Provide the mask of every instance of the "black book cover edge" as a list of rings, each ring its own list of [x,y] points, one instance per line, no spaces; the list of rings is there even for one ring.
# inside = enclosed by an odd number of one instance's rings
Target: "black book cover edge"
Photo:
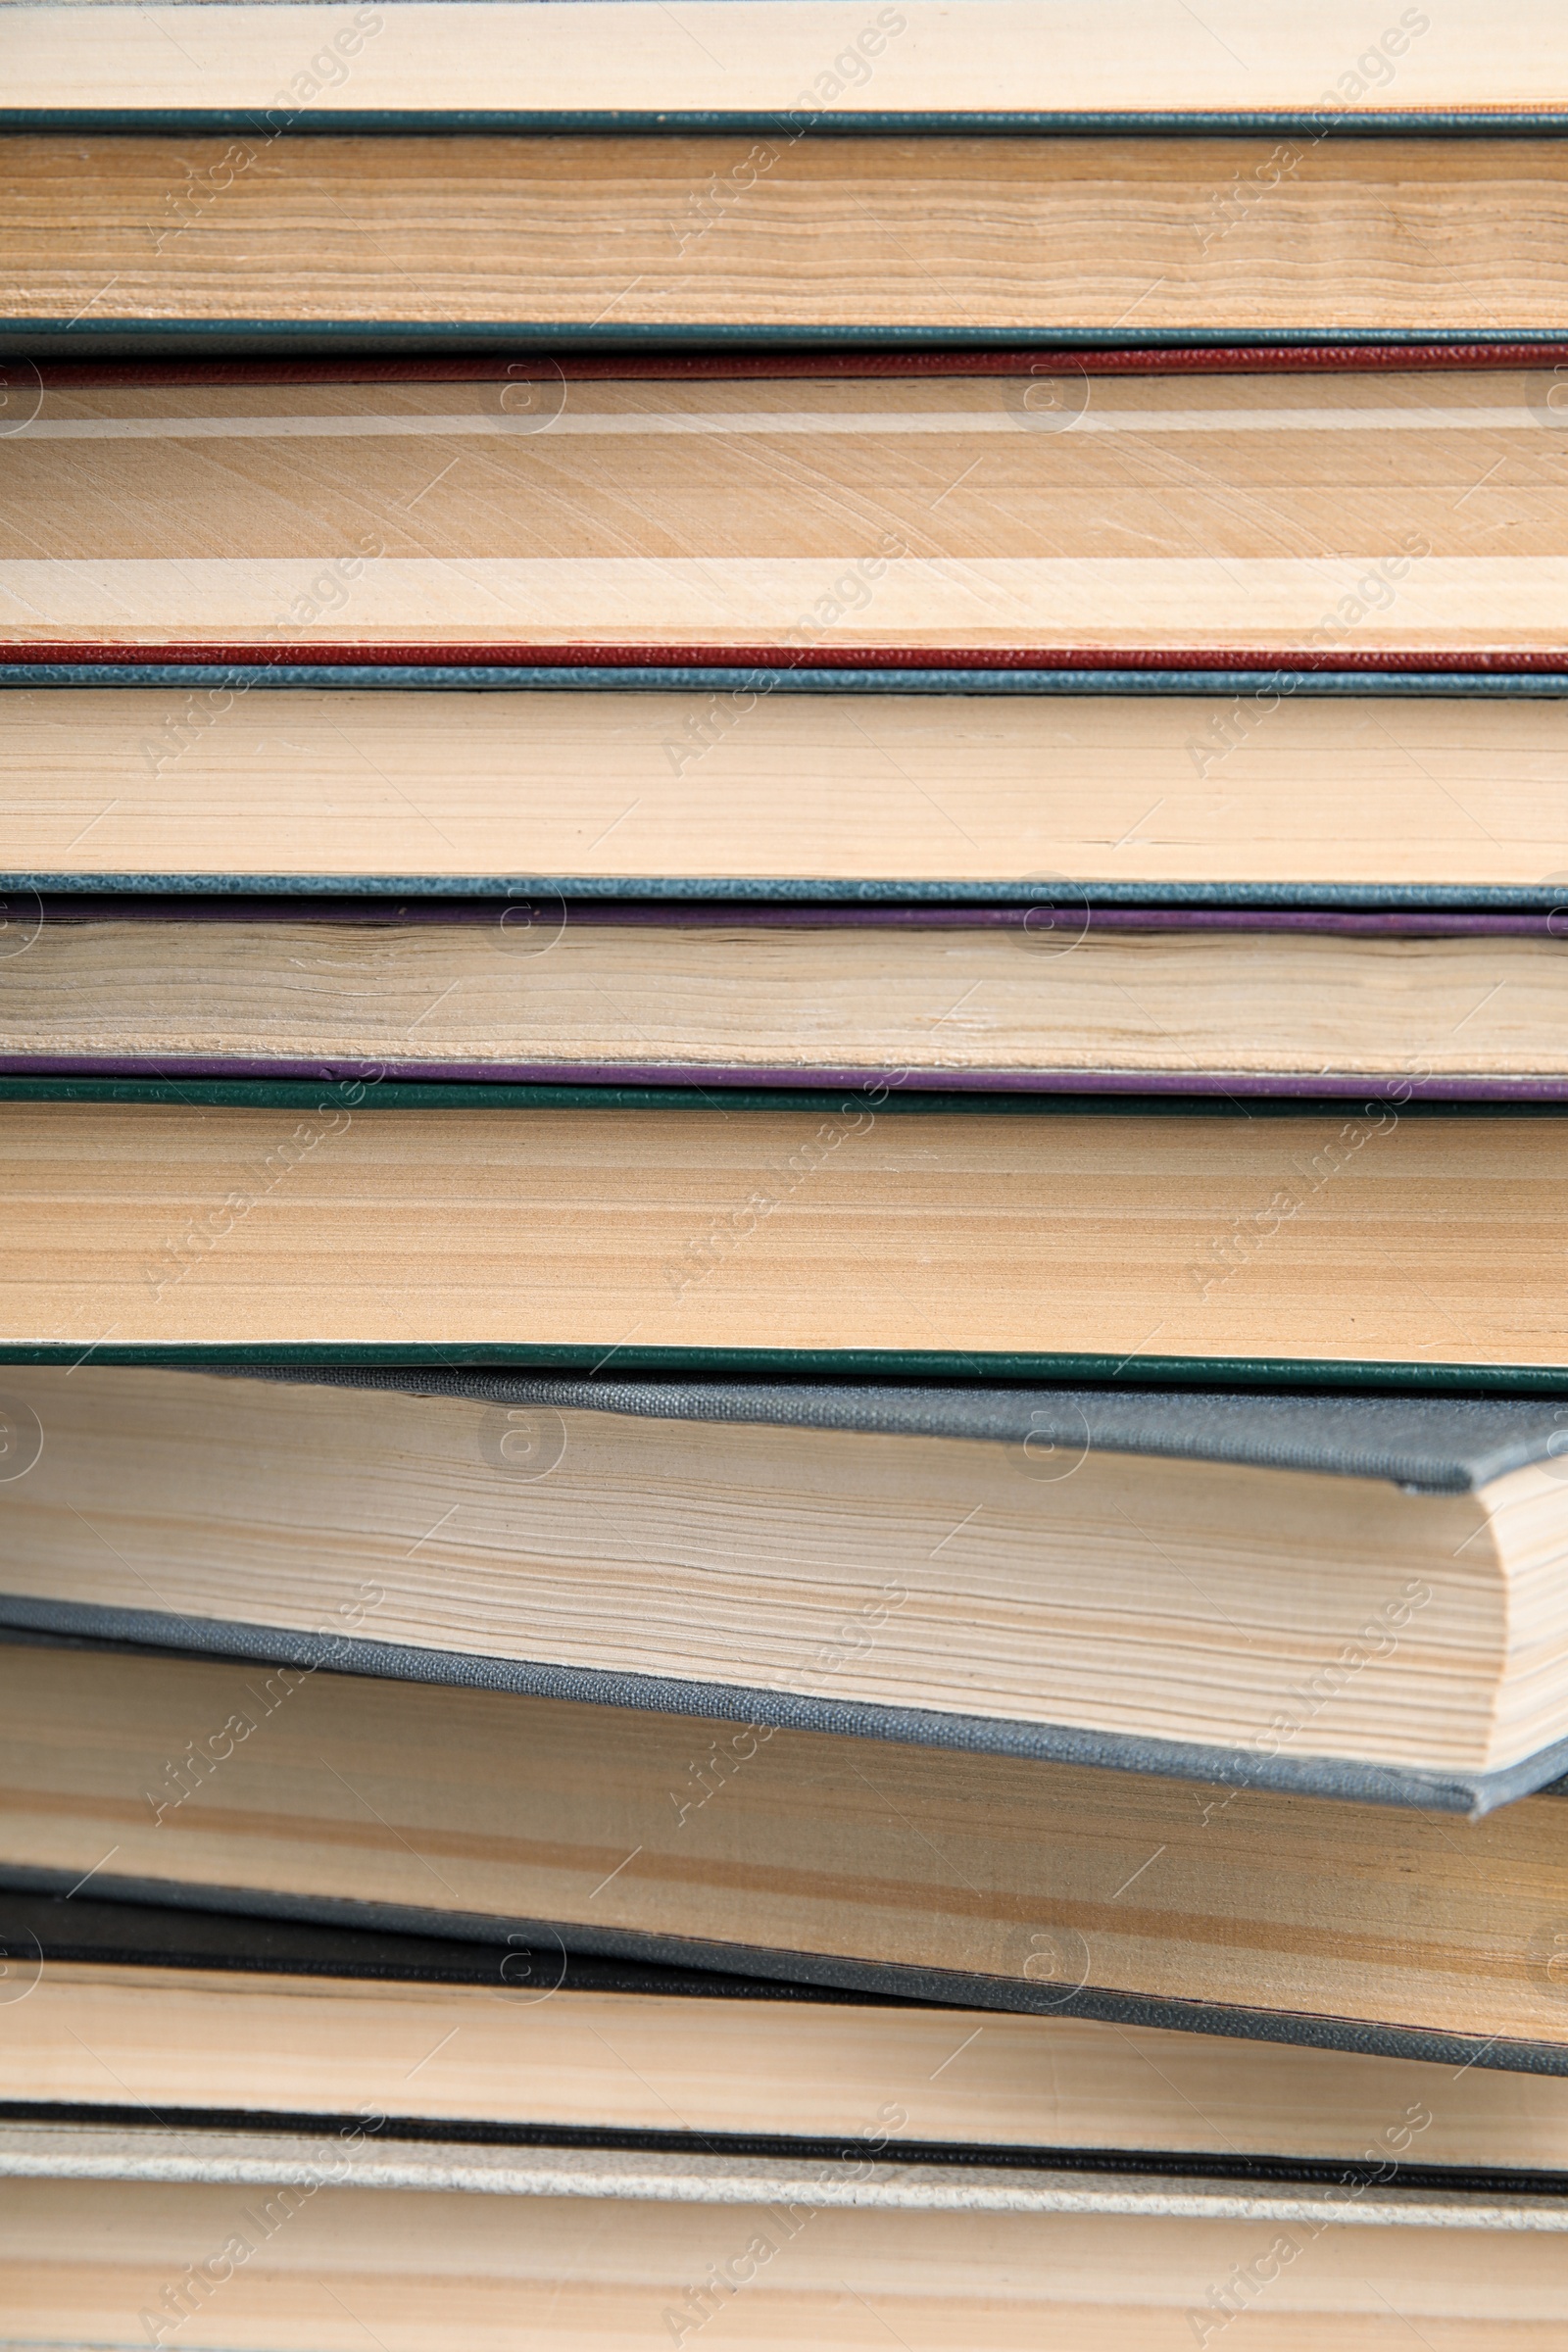
[[[540,1929],[531,1945],[500,1924],[490,1941],[422,1933],[407,1934],[305,1918],[233,1913],[219,1908],[103,1899],[91,1888],[85,1893],[29,1891],[9,1881],[0,1865],[0,1953],[26,1990],[50,1962],[489,1987],[536,2001],[560,1990],[836,2005],[898,2006],[890,1996],[567,1950],[557,1936]]]
[[[1568,1398],[1568,1366],[1502,1366],[1493,1363],[1176,1356],[1147,1353],[1116,1357],[1065,1352],[1013,1353],[949,1350],[614,1347],[520,1341],[507,1344],[127,1344],[106,1339],[86,1342],[0,1341],[0,1365],[86,1364],[198,1371],[291,1369],[306,1372],[339,1369],[521,1369],[594,1375],[612,1358],[626,1372],[654,1377],[726,1376],[739,1380],[805,1378],[1033,1384],[1179,1385],[1194,1391],[1246,1388],[1263,1394],[1336,1390],[1372,1395]]]

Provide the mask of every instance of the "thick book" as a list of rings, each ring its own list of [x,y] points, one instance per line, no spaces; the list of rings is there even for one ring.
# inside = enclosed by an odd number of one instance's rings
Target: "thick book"
[[[1329,2181],[1366,2195],[1392,2188],[1559,2196],[1568,2180],[1568,2088],[1553,2077],[1426,2062],[1105,2024],[1064,2015],[975,2012],[876,1993],[577,1953],[548,1935],[492,1941],[398,1934],[193,1907],[96,1900],[89,1888],[69,1898],[0,1889],[7,2048],[0,2138],[22,2128],[131,2129],[156,2120],[165,2131],[340,2133],[363,2124],[366,2141],[406,2155],[427,2145],[616,2151],[684,2159],[874,2160],[873,2176],[893,2185],[906,2167],[928,2181],[945,2168],[1004,2167],[1015,2181],[1041,2171],[1253,2183]],[[864,2129],[876,2117],[887,2127],[873,2150]]]
[[[143,1647],[13,1640],[1,1647],[0,1769],[7,1793],[0,1869],[17,1890],[178,1903],[463,1938],[501,1939],[933,2000],[1555,2075],[1568,2073],[1568,2015],[1560,1983],[1568,1875],[1568,1803],[1544,1792],[1469,1822],[1417,1808],[1284,1793],[1236,1775],[1207,1785],[1091,1767],[523,1695],[509,1691],[155,1652]]]
[[[89,1362],[4,1371],[0,1624],[31,1634],[122,1640],[311,1672],[321,1669],[725,1720],[728,1756],[767,1727],[1476,1814],[1568,1773],[1567,1403],[1555,1400],[745,1382],[540,1378],[414,1371],[212,1375]],[[707,1803],[726,1775],[697,1762],[674,1809]]]
[[[1553,1280],[1568,1194],[1568,1122],[1561,1103],[1251,1098],[916,1091],[899,1071],[829,1093],[399,1083],[371,1072],[336,1083],[0,1076],[0,1360],[324,1361],[726,1372],[1331,1386],[1561,1393],[1568,1364],[1568,1307]]]
[[[1550,1100],[1568,1097],[1568,975],[1563,911],[1376,912],[1100,907],[1072,886],[1024,906],[875,906],[529,898],[406,901],[13,895],[14,955],[0,955],[0,1072],[187,1077],[388,1078],[775,1086],[866,1085],[892,1069],[936,1086],[1149,1092]]]
[[[796,356],[480,357],[392,365],[382,359],[19,364],[5,398],[0,635],[17,658],[269,660],[351,650],[362,662],[641,651],[645,660],[864,655],[970,664],[1193,657],[1254,668],[1566,664],[1563,490],[1568,480],[1568,344],[1227,352],[1041,354],[992,343],[974,353]],[[1188,758],[1190,771],[1234,786],[1236,772]],[[1192,734],[1216,754],[1224,747],[1195,710]],[[249,706],[220,731],[248,735]],[[82,202],[76,163],[61,186]]]

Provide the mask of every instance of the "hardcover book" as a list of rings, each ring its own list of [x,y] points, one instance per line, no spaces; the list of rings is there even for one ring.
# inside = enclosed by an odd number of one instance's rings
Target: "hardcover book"
[[[0,1623],[34,1633],[115,1639],[262,1661],[727,1719],[755,1745],[760,1725],[1476,1813],[1568,1772],[1563,1555],[1568,1537],[1568,1405],[1556,1400],[659,1380],[531,1378],[443,1371],[252,1371],[234,1378],[89,1363],[6,1369]],[[168,1806],[208,1770],[199,1755],[169,1781]],[[718,1790],[697,1770],[681,1803],[701,1807]]]
[[[1568,1129],[1559,1104],[1067,1094],[920,1093],[896,1072],[831,1094],[397,1083],[370,1072],[337,1083],[0,1077],[0,1359],[362,1362],[906,1377],[1371,1386],[1559,1393],[1568,1356],[1568,1308],[1542,1269],[1557,1263],[1568,1182]]]
[[[1557,914],[1552,936],[1568,928],[1560,810],[1568,780],[1567,668],[1493,652],[1482,671],[1410,655],[1368,668],[1348,630],[1343,650],[1280,669],[1015,663],[932,667],[803,649],[766,666],[573,660],[378,664],[342,646],[307,660],[150,660],[135,649],[77,648],[98,659],[0,659],[7,963],[86,894],[119,894],[101,917],[168,916],[170,893],[237,898],[224,919],[243,920],[265,893],[307,902],[271,911],[305,924],[353,897],[368,920],[406,925],[430,899],[486,900],[512,954],[552,953],[597,899],[673,926],[708,903],[787,910],[808,930],[816,906],[1001,907],[1028,926],[1038,986],[1067,978],[1051,966],[1109,910]],[[1373,925],[1364,936],[1470,937],[1464,919],[1403,933]],[[150,959],[158,934],[133,943]]]
[[[349,653],[362,662],[581,658],[793,662],[807,652],[963,665],[1073,666],[1074,655],[1252,668],[1564,666],[1567,345],[1375,346],[1347,363],[1344,347],[1041,354],[992,337],[971,353],[480,356],[431,360],[69,361],[26,367],[6,392],[0,634],[18,658],[262,661]],[[1467,139],[1456,152],[1473,163],[1491,143]],[[69,200],[82,202],[74,141]]]
[[[917,1084],[997,1089],[1380,1097],[1395,1108],[1415,1098],[1542,1101],[1568,1097],[1568,911],[1418,913],[1097,907],[1072,885],[1026,905],[966,906],[571,901],[553,893],[490,901],[12,897],[14,955],[0,956],[0,1073],[468,1080],[869,1087],[894,1070]]]

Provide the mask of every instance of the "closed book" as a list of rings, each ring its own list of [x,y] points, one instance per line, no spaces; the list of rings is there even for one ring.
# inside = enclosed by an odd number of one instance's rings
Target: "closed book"
[[[1568,618],[1564,551],[1568,344],[1343,345],[1040,353],[991,337],[969,351],[419,356],[21,362],[0,433],[0,640],[21,661],[558,662],[568,660],[795,665],[805,657],[970,669],[1102,662],[1254,669],[1563,670]],[[1195,710],[1187,783],[1215,777],[1222,744]],[[662,757],[662,780],[679,781],[704,744],[687,729]],[[228,733],[248,734],[256,712],[208,707]],[[1157,793],[1096,844],[1102,858]],[[961,824],[945,844],[950,867],[964,848]]]
[[[595,910],[672,925],[716,905],[749,922],[772,912],[808,931],[817,910],[918,906],[939,921],[972,906],[1027,928],[1038,989],[1068,981],[1059,952],[1141,911],[1425,916],[1412,932],[1370,925],[1367,938],[1486,936],[1473,913],[1568,917],[1558,813],[1568,757],[1563,663],[1491,652],[1486,666],[1363,662],[1348,633],[1345,651],[1278,668],[1083,662],[937,666],[806,647],[761,664],[615,660],[581,646],[560,661],[376,662],[349,647],[295,646],[286,658],[150,660],[138,648],[7,649],[0,664],[7,986],[25,987],[18,956],[70,945],[39,933],[95,910],[105,919],[156,921],[220,897],[225,920],[256,920],[263,899],[304,925],[346,908],[396,931],[455,901],[483,904],[537,993],[562,984],[539,955],[604,949],[574,932]],[[1423,1040],[1426,1054],[1464,1052],[1466,1029]],[[1345,967],[1370,988],[1371,953],[1345,950]],[[335,931],[349,997],[352,944]]]
[[[529,899],[51,898],[18,891],[10,902],[15,954],[0,956],[0,1074],[499,1080],[793,1087],[872,1085],[893,1070],[917,1083],[989,1089],[1249,1094],[1540,1101],[1568,1097],[1568,968],[1561,911],[1455,913],[1096,907],[1074,885],[1024,905],[880,906]]]
[[[916,1091],[897,1072],[830,1093],[400,1084],[370,1072],[338,1082],[0,1077],[5,1255],[0,1271],[0,1353],[12,1360],[359,1361],[940,1378],[1345,1385],[1557,1393],[1565,1360],[1564,1308],[1542,1269],[1556,1263],[1568,1167],[1568,1127],[1554,1102],[1456,1102]]]
[[[234,1377],[89,1362],[6,1369],[0,1623],[32,1633],[119,1640],[262,1661],[728,1720],[743,1746],[762,1725],[1476,1814],[1568,1772],[1561,1557],[1568,1529],[1568,1408],[1560,1400],[651,1379],[256,1367]],[[695,1765],[687,1809],[715,1792]]]

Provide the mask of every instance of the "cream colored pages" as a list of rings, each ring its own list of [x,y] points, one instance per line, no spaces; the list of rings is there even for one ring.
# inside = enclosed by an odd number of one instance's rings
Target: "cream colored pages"
[[[1568,2163],[1568,2081],[1447,2066],[1049,2017],[861,2005],[595,1993],[560,1987],[562,1957],[545,1937],[510,1963],[511,1986],[458,1986],[48,1961],[29,1990],[0,2016],[7,2097],[15,2101],[241,2112],[355,2114],[366,2108],[412,2118],[636,2131],[828,2137],[860,2132],[867,2118],[892,2106],[888,2154],[896,2159],[900,2141],[1176,2152],[1559,2171]]]
[[[303,1631],[354,1621],[361,1641],[894,1709],[913,1707],[1211,1744],[1281,1757],[1368,1757],[1409,1769],[1479,1771],[1513,1764],[1561,1734],[1563,1494],[1548,1471],[1525,1470],[1477,1494],[1408,1496],[1388,1482],[971,1441],[668,1420],[88,1364],[0,1370],[5,1411],[37,1461],[0,1486],[3,1591],[58,1605],[160,1614],[165,1640],[185,1639],[191,1619]],[[1543,1591],[1532,1607],[1513,1594],[1493,1514],[1534,1497]],[[1504,1677],[1534,1667],[1540,1680],[1510,1700],[1504,1740],[1495,1731]],[[361,1623],[367,1582],[380,1596]]]
[[[1469,15],[1353,0],[1284,12],[1262,0],[1214,0],[1199,21],[1176,0],[989,0],[959,7],[922,0],[687,0],[674,14],[649,0],[609,0],[591,11],[565,0],[390,2],[380,6],[214,5],[179,10],[177,42],[135,6],[94,6],[87,40],[73,9],[20,6],[9,11],[10,103],[18,107],[302,108],[310,119],[380,107],[545,110],[1035,111],[1304,110],[1545,108],[1568,100],[1568,40],[1551,0],[1506,0],[1481,24]]]
[[[134,873],[509,878],[547,886],[552,878],[1003,882],[1063,913],[1049,931],[1039,915],[1030,973],[1053,981],[1051,948],[1077,941],[1083,908],[1070,885],[1208,882],[1477,886],[1568,884],[1560,812],[1568,800],[1568,704],[1552,699],[1291,696],[1267,679],[1247,695],[980,695],[947,694],[486,692],[482,694],[189,686],[17,690],[0,697],[0,811],[12,872],[98,878]],[[550,902],[507,914],[508,952],[549,949],[565,910]],[[13,943],[24,943],[43,910],[15,908]]]
[[[1568,1810],[1556,1796],[1528,1797],[1474,1822],[1409,1808],[1274,1795],[1235,1779],[1224,1787],[787,1731],[434,1686],[217,1661],[3,1646],[0,1866],[82,1878],[284,1894],[309,1906],[360,1901],[472,1915],[540,1941],[524,1922],[571,1923],[591,1937],[659,1936],[654,1955],[751,1972],[777,1953],[817,1954],[829,1979],[865,1967],[946,1971],[951,1988],[1017,2010],[1067,2008],[1080,1992],[1199,2004],[1203,2019],[1254,2032],[1261,2011],[1282,2038],[1369,2025],[1493,2043],[1491,2062],[1568,2052],[1568,2002],[1554,1973],[1568,1882]],[[706,1804],[685,1803],[706,1767],[717,1789]],[[929,1978],[902,1982],[929,1998]]]
[[[894,2340],[915,2352],[981,2345],[1002,2352],[1190,2352],[1210,2312],[1242,2314],[1256,2345],[1301,2352],[1331,2334],[1337,2352],[1406,2352],[1413,2328],[1436,2352],[1551,2352],[1568,2290],[1568,2237],[1558,2233],[1367,2227],[1315,2210],[1286,2226],[1273,2216],[1212,2222],[1163,2216],[836,2211],[812,2204],[808,2186],[787,2205],[713,2206],[380,2190],[11,2180],[0,2230],[0,2295],[22,2341],[66,2352],[196,2341],[208,2352],[559,2352],[674,2342],[760,2352],[880,2352]],[[1209,2302],[1244,2269],[1257,2283],[1249,2301]]]
[[[374,319],[471,330],[629,331],[922,329],[936,336],[1138,336],[1560,334],[1567,162],[1554,138],[1345,137],[1309,132],[1204,138],[796,136],[787,121],[765,132],[554,137],[248,133],[15,133],[8,142],[16,189],[0,320],[153,319],[287,321],[300,328]],[[331,270],[320,269],[322,219],[331,220]]]
[[[0,1345],[293,1346],[548,1350],[571,1365],[671,1348],[855,1350],[1089,1357],[1111,1364],[1180,1357],[1553,1368],[1568,1360],[1568,1308],[1540,1269],[1556,1263],[1568,1199],[1568,1122],[1553,1116],[1415,1116],[1383,1102],[1322,1116],[1061,1111],[1046,1097],[1012,1109],[893,1110],[875,1086],[811,1108],[380,1108],[372,1080],[322,1087],[315,1107],[11,1102],[0,1104]]]
[[[1329,662],[1379,653],[1558,648],[1568,630],[1568,452],[1549,372],[1499,368],[1402,374],[1086,375],[1054,359],[1049,376],[567,381],[541,361],[528,378],[457,382],[182,384],[46,389],[33,418],[0,441],[0,633],[16,644],[532,647],[1017,650],[1052,648],[1276,650]],[[1222,753],[1293,699],[1294,679],[1274,680],[1227,730],[1214,710],[1189,709],[1186,789],[1214,778]],[[668,705],[660,746],[666,776],[744,724],[752,692],[712,700],[705,726]]]
[[[1548,935],[1416,938],[1096,931],[1066,893],[1060,908],[1040,907],[1020,928],[767,926],[760,922],[604,924],[556,900],[468,922],[44,920],[24,953],[0,958],[0,1054],[72,1064],[284,1073],[331,1064],[530,1077],[741,1072],[767,1078],[914,1069],[931,1076],[1290,1074],[1301,1079],[1568,1076],[1568,947]]]

